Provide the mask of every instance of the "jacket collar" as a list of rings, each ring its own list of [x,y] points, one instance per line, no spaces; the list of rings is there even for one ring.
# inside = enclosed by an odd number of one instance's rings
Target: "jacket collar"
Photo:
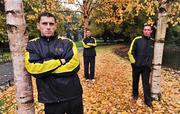
[[[85,38],[91,38],[91,36],[87,37]]]
[[[148,40],[152,37],[149,37],[142,35],[142,39],[143,38],[147,40]]]
[[[40,35],[40,38],[46,41],[51,41],[58,38],[58,33],[55,33],[55,35],[49,37],[43,36]]]

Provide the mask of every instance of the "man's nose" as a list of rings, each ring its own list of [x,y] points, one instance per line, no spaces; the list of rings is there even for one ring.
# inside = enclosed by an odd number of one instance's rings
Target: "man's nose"
[[[51,25],[48,23],[46,27],[49,29],[50,29]]]

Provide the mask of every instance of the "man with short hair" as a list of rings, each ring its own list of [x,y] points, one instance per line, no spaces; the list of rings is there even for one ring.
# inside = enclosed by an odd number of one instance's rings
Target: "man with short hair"
[[[145,25],[143,31],[143,35],[135,38],[132,42],[129,50],[128,53],[129,58],[131,63],[132,69],[132,75],[133,81],[132,85],[133,91],[132,90],[133,99],[137,100],[138,98],[138,87],[140,75],[142,76],[142,80],[144,96],[144,101],[147,106],[152,108],[152,100],[150,91],[150,87],[149,80],[151,69],[154,50],[154,40],[151,38],[152,28],[150,25]]]
[[[91,36],[91,31],[89,30],[86,31],[87,37],[82,40],[84,41],[82,41],[84,49],[83,52],[84,68],[84,76],[87,81],[89,80],[94,82],[95,81],[94,77],[95,69],[95,60],[96,52],[95,47],[97,46],[96,39]],[[89,70],[89,68],[90,69],[90,73]],[[90,68],[89,67],[90,65]]]
[[[74,42],[66,38],[58,37],[57,31],[57,24],[55,16],[52,13],[44,12],[39,15],[37,27],[40,32],[40,37],[29,41],[25,54],[25,66],[28,72],[33,75],[36,79],[37,88],[38,92],[38,98],[39,102],[44,103],[44,108],[45,114],[83,114],[82,91],[82,87],[79,79],[77,73],[79,70],[79,61],[78,52],[76,46]]]

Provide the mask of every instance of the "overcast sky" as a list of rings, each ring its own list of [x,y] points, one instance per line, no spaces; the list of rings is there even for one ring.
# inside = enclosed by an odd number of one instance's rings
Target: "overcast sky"
[[[67,6],[65,7],[69,8],[73,10],[77,10],[79,6],[80,5],[68,4],[65,3],[64,6]],[[77,2],[74,4],[78,4],[78,1],[79,1],[81,5],[83,2],[83,0],[75,0]],[[66,2],[68,0],[61,0],[61,2]]]
[[[78,3],[78,1],[82,4],[83,2],[83,0],[79,0],[75,0],[76,3]],[[62,2],[67,2],[69,0],[59,0]]]

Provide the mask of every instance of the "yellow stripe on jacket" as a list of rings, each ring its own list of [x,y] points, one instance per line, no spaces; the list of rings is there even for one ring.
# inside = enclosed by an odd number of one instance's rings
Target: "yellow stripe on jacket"
[[[88,46],[97,46],[97,43],[95,38],[91,37],[92,38],[93,38],[95,42],[93,43],[87,43]]]
[[[136,40],[142,38],[142,36],[140,36],[135,38],[134,38],[130,46],[130,48],[128,52],[128,55],[131,63],[135,63],[136,62],[132,53],[133,48],[135,41]]]
[[[27,50],[25,53],[25,66],[27,70],[30,74],[39,74],[47,72],[52,70],[55,69],[61,65],[61,64],[60,60],[51,60],[45,61],[42,63],[33,63],[29,62],[29,53]]]
[[[73,51],[73,56],[69,62],[63,65],[62,65],[54,71],[51,73],[64,73],[73,71],[74,69],[78,67],[79,63],[79,57],[77,48],[75,43],[73,42],[72,41],[73,45],[72,49]]]
[[[84,48],[91,48],[93,45],[93,47],[97,46],[97,43],[95,38],[91,37],[92,38],[93,38],[95,42],[93,43],[89,43],[85,44],[84,41],[82,41]]]
[[[83,47],[86,48],[91,48],[91,46],[88,46],[88,45],[83,42],[85,41],[82,41]]]

